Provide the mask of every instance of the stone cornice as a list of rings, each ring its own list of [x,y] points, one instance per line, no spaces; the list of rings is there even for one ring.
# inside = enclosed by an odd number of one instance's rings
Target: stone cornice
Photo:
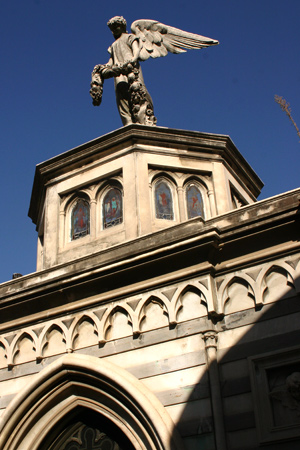
[[[175,226],[120,244],[85,257],[13,280],[0,285],[0,308],[3,325],[35,312],[36,321],[51,310],[64,312],[87,306],[82,300],[89,297],[91,302],[99,302],[100,297],[109,292],[114,300],[119,295],[127,295],[154,286],[158,286],[173,279],[181,280],[193,274],[209,273],[215,276],[228,271],[237,270],[245,265],[254,264],[295,253],[300,251],[299,234],[299,207],[300,189],[298,189],[233,211],[205,222],[200,218],[193,219]]]

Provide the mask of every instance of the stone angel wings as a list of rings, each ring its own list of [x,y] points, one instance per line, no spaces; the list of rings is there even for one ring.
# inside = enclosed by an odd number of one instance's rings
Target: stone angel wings
[[[166,56],[168,52],[177,54],[185,52],[189,49],[199,49],[218,44],[219,42],[210,38],[188,32],[160,23],[154,20],[137,20],[132,23],[131,28],[132,33],[139,37],[141,48],[139,56],[139,60],[144,61],[148,59],[149,57],[154,58]]]
[[[131,33],[126,32],[126,20],[121,16],[117,16],[109,20],[108,25],[114,36],[115,40],[109,48],[110,58],[107,64],[101,65],[96,65],[92,73],[92,79],[90,93],[94,105],[99,106],[102,98],[104,79],[113,77],[114,79],[117,104],[123,124],[137,123],[149,125],[156,125],[156,120],[153,109],[153,103],[145,85],[139,61],[166,56],[169,52],[177,54],[190,49],[199,49],[218,44],[217,40],[188,32],[166,25],[154,20],[135,20],[131,26]]]

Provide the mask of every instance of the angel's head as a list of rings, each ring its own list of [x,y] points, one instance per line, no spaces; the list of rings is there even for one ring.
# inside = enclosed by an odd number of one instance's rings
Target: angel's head
[[[110,29],[115,37],[119,37],[121,34],[126,32],[127,23],[123,16],[115,16],[109,20],[107,24]]]

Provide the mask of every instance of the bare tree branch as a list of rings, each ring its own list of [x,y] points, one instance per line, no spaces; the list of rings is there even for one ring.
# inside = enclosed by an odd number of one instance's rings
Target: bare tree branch
[[[286,101],[284,98],[277,95],[274,96],[275,101],[279,104],[281,108],[287,115],[291,121],[295,128],[297,132],[299,139],[300,137],[300,132],[298,127],[291,115],[291,111],[290,104],[286,102]]]

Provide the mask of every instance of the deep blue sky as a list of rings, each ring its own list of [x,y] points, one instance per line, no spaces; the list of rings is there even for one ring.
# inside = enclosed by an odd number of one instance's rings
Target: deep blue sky
[[[1,101],[1,165],[0,188],[4,218],[1,222],[0,246],[1,250],[0,282],[10,280],[13,272],[25,274],[35,271],[37,237],[34,225],[27,216],[36,164],[120,127],[121,123],[115,103],[112,80],[105,81],[103,102],[100,108],[93,107],[89,94],[90,73],[95,64],[108,62],[107,47],[114,41],[106,23],[113,15],[124,15],[129,25],[136,19],[155,19],[163,23],[219,40],[219,46],[180,55],[172,55],[143,63],[144,79],[153,99],[158,125],[163,126],[229,135],[243,155],[265,183],[260,199],[299,187],[300,142],[295,129],[274,99],[275,94],[282,96],[291,104],[293,117],[300,128],[300,25],[300,0],[223,0],[147,1],[61,0],[0,0],[0,48],[1,62],[0,79]]]

